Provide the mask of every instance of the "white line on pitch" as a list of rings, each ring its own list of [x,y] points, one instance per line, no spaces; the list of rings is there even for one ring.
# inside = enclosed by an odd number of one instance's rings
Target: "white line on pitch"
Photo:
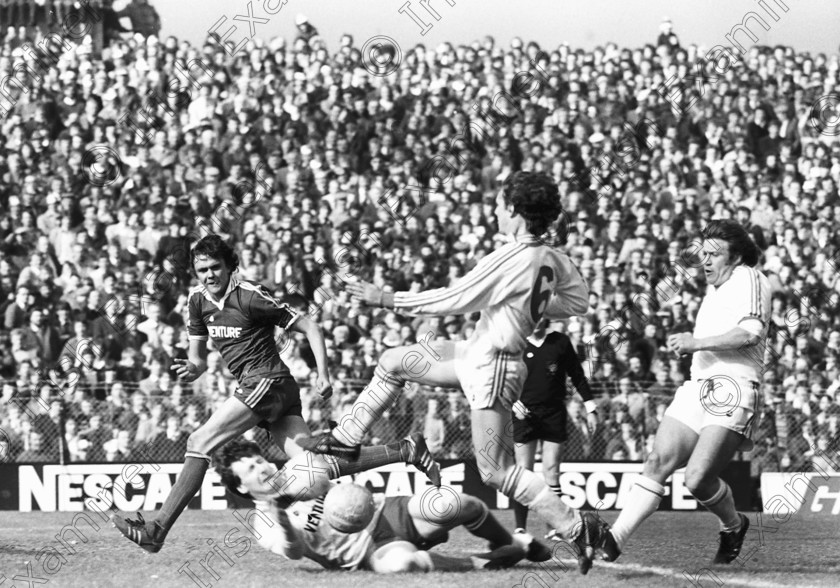
[[[690,582],[690,578],[696,578],[698,570],[693,577],[689,571],[679,571],[669,568],[631,563],[609,563],[596,560],[599,567],[603,566],[606,569],[652,573],[666,577],[678,578]],[[785,585],[775,583],[757,579],[744,578],[727,574],[719,574],[710,570],[725,586],[736,585],[745,586],[749,588],[784,588]],[[577,560],[566,559],[560,561],[573,567],[577,565]],[[707,573],[696,579],[700,581],[714,581]]]
[[[215,526],[219,523],[209,522],[207,523],[180,523],[176,526],[179,528],[186,527],[196,527]],[[3,531],[31,531],[34,529],[30,526],[31,527],[3,527]],[[106,527],[110,529],[111,527],[110,521],[107,521],[100,525],[101,529]],[[96,534],[100,531],[95,531]],[[96,518],[91,520],[97,520]]]

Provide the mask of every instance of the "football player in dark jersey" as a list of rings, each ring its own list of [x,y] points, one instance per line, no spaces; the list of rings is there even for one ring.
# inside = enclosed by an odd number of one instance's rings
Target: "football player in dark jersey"
[[[201,486],[210,462],[210,453],[225,443],[258,425],[270,431],[275,441],[291,458],[303,452],[298,443],[311,435],[301,413],[300,391],[287,366],[280,359],[274,335],[275,326],[305,334],[314,354],[317,366],[317,392],[326,400],[332,393],[324,340],[320,327],[308,317],[277,301],[260,284],[233,277],[239,261],[234,249],[215,234],[200,240],[191,251],[191,259],[199,284],[190,291],[188,301],[189,315],[188,330],[190,343],[187,359],[176,360],[176,372],[183,382],[193,381],[206,369],[207,341],[211,340],[239,384],[237,390],[188,439],[183,469],[156,518],[147,522],[138,512],[135,519],[116,514],[111,521],[125,537],[152,553],[159,551],[170,528]],[[397,443],[363,449],[355,455],[327,456],[328,469],[311,473],[332,478],[399,461],[410,463],[426,473],[435,485],[440,486],[439,467],[428,451],[422,436],[414,435]]]
[[[527,339],[524,361],[529,369],[520,399],[513,406],[513,425],[516,462],[522,467],[533,470],[537,445],[537,441],[542,441],[542,462],[544,479],[550,490],[562,497],[559,481],[559,468],[561,460],[562,444],[566,439],[566,379],[568,375],[583,399],[588,415],[587,419],[590,430],[594,431],[597,424],[596,406],[581,363],[573,344],[567,335],[555,331],[547,334],[548,321],[543,319]],[[525,533],[527,521],[528,508],[514,500],[513,504],[516,528],[515,533]]]

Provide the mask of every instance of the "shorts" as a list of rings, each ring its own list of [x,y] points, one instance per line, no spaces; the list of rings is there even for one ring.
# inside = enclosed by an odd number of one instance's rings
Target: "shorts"
[[[476,409],[492,408],[498,398],[506,411],[510,411],[514,402],[518,399],[527,376],[527,368],[520,354],[514,354],[486,348],[471,341],[458,341],[455,346],[455,372],[464,393],[471,408]]]
[[[408,510],[409,496],[401,496],[399,497],[387,497],[378,522],[373,531],[372,536],[375,549],[395,541],[407,541],[414,545],[421,550],[427,550],[437,545],[447,542],[449,537],[448,531],[437,538],[430,540],[420,535],[413,522]]]
[[[761,412],[762,395],[760,394],[758,382],[732,378],[728,376],[718,376],[711,378],[685,381],[677,390],[673,400],[664,414],[686,425],[699,434],[706,426],[715,425],[735,431],[745,437],[739,451],[751,451],[754,446],[752,437],[757,427]]]
[[[546,412],[533,411],[528,418],[524,419],[513,418],[513,427],[514,443],[523,444],[538,440],[559,443],[565,442],[567,437],[566,432],[566,424],[567,416],[565,410]]]
[[[268,430],[272,424],[280,418],[287,416],[302,416],[302,408],[299,387],[293,378],[289,377],[264,378],[251,387],[238,387],[233,396],[241,401],[262,419],[257,425]]]

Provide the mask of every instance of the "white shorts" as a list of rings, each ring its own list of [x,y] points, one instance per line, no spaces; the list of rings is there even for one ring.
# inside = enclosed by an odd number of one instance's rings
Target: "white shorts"
[[[491,408],[498,398],[506,411],[512,410],[512,405],[518,400],[527,375],[527,368],[520,354],[516,355],[492,349],[487,349],[470,341],[458,341],[455,346],[455,371],[463,391],[472,409]]]
[[[684,424],[692,429],[699,435],[703,428],[712,425],[717,425],[734,431],[745,437],[739,451],[751,451],[754,446],[752,437],[757,427],[761,412],[762,396],[759,391],[759,383],[725,376],[717,376],[713,378],[698,380],[687,380],[677,390],[673,400],[664,414]]]

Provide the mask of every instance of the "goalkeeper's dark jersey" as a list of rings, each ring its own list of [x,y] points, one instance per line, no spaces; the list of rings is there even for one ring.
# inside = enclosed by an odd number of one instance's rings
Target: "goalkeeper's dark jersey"
[[[218,303],[211,299],[203,284],[190,290],[188,302],[189,316],[188,330],[190,339],[203,340],[210,338],[241,387],[247,388],[265,378],[277,378],[290,376],[288,368],[281,360],[274,337],[275,325],[288,329],[300,316],[287,305],[278,302],[268,293],[267,289],[259,284],[231,277],[227,292]]]
[[[581,362],[569,337],[562,333],[552,332],[547,335],[541,346],[536,346],[529,337],[523,359],[528,368],[528,376],[524,384],[520,400],[527,408],[541,412],[551,412],[565,410],[566,379],[568,375],[584,400],[591,400],[592,396]]]

